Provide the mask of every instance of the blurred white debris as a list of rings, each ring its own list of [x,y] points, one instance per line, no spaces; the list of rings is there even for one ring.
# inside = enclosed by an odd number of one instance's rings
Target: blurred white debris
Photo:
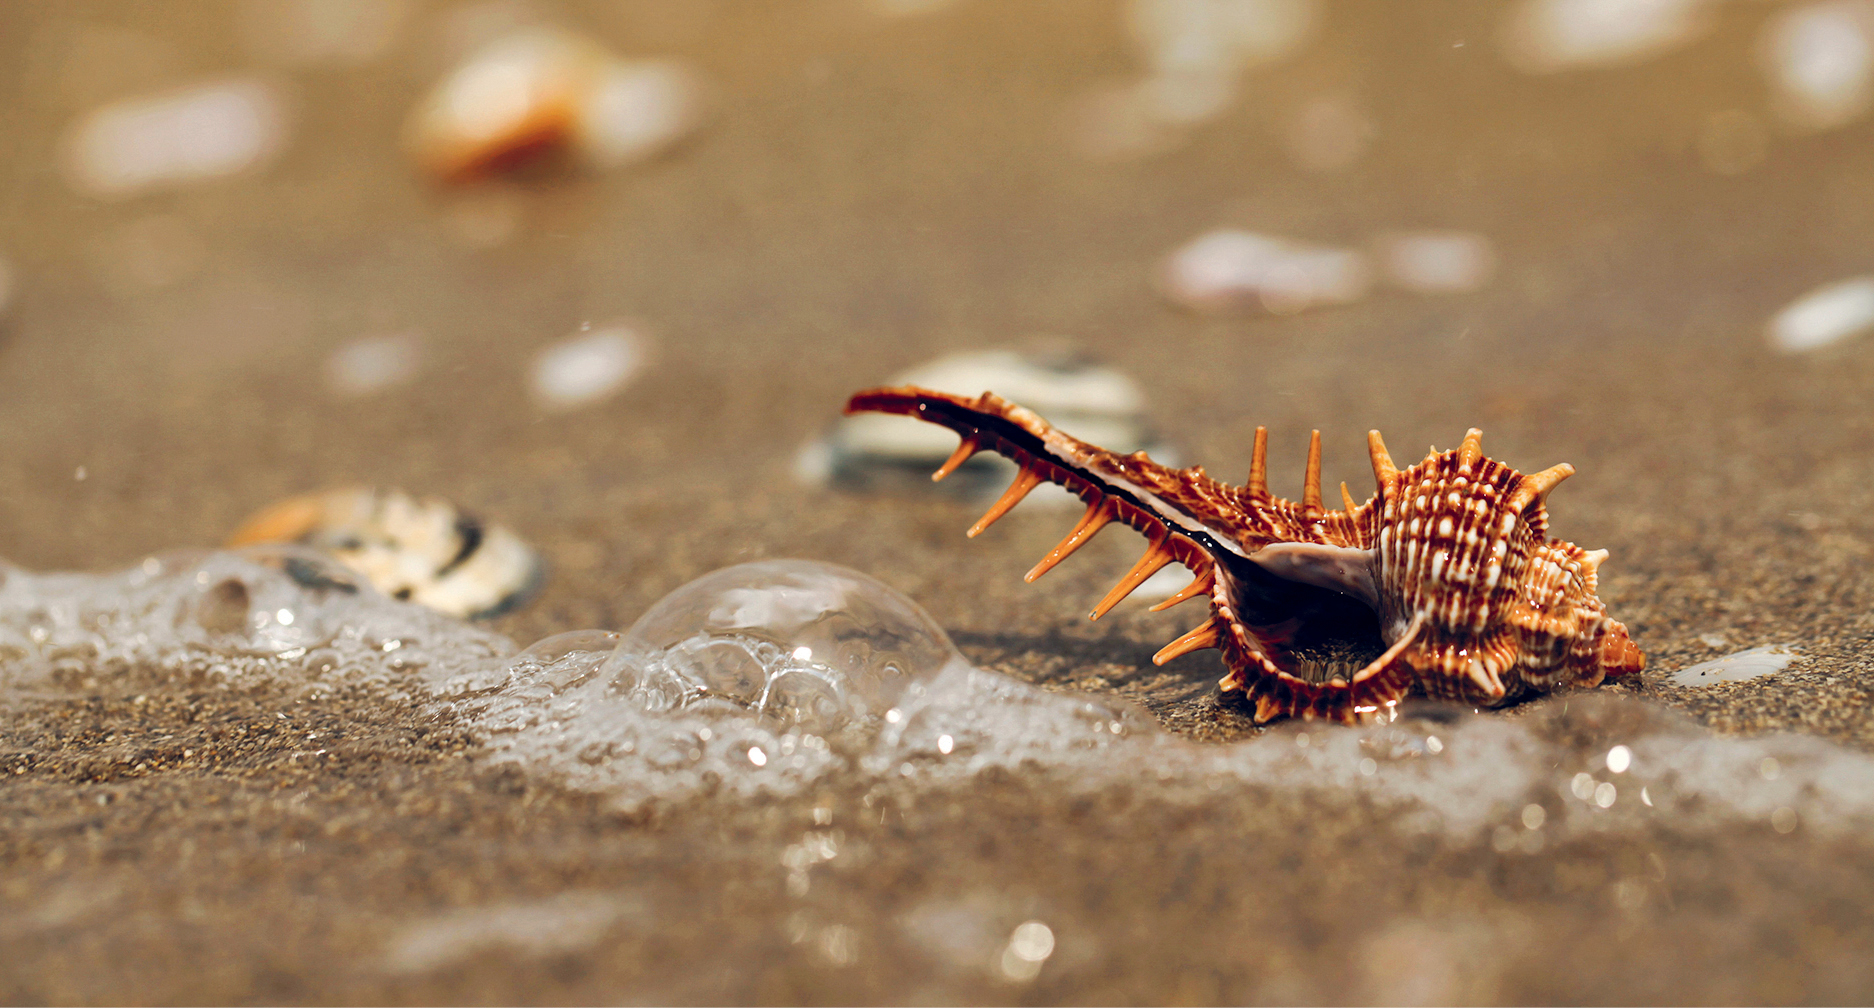
[[[1418,231],[1384,235],[1375,240],[1376,255],[1382,274],[1394,286],[1420,293],[1454,293],[1476,290],[1488,284],[1495,272],[1496,256],[1491,241],[1481,234],[1459,231]]]
[[[1706,0],[1521,0],[1506,14],[1499,39],[1511,64],[1528,73],[1543,73],[1594,66],[1605,66],[1641,62],[1694,40],[1710,26]]]
[[[1774,315],[1767,326],[1767,337],[1772,347],[1787,352],[1798,352],[1815,349],[1867,331],[1874,326],[1874,275],[1851,278],[1824,285],[1800,297]]]
[[[1127,23],[1147,72],[1138,79],[1102,85],[1081,99],[1071,111],[1073,141],[1082,154],[1101,159],[1126,159],[1152,155],[1175,145],[1185,129],[1207,122],[1228,110],[1238,97],[1241,76],[1247,69],[1285,57],[1307,39],[1318,19],[1317,0],[1130,0]]]
[[[911,17],[936,13],[955,5],[959,0],[867,0],[867,6],[876,14],[886,17]]]
[[[1726,109],[1709,114],[1696,140],[1702,165],[1712,172],[1724,175],[1740,174],[1760,164],[1768,152],[1769,132],[1759,117],[1743,109]]]
[[[1234,229],[1220,229],[1206,233],[1174,251],[1161,266],[1158,279],[1161,292],[1178,306],[1206,313],[1225,313],[1258,307],[1277,314],[1288,314],[1316,306],[1347,303],[1364,297],[1370,288],[1372,271],[1366,256],[1358,251],[1301,244],[1287,239]]]
[[[1316,0],[1132,0],[1128,9],[1128,25],[1154,77],[1185,79],[1198,91],[1212,87],[1203,78],[1231,79],[1243,70],[1281,58],[1304,42],[1317,21]]]
[[[1169,598],[1185,588],[1192,581],[1193,573],[1181,564],[1172,564],[1160,570],[1149,577],[1132,593],[1134,597],[1144,600]]]
[[[668,60],[620,60],[589,39],[554,29],[534,28],[503,36],[475,51],[430,92],[411,115],[404,138],[412,156],[429,171],[444,180],[462,180],[502,168],[535,152],[566,147],[596,167],[609,168],[653,156],[693,130],[702,118],[701,81],[686,65]]]
[[[422,355],[421,339],[415,332],[357,339],[341,347],[328,358],[326,369],[328,384],[333,391],[344,396],[362,396],[390,389],[406,383],[416,374]]]
[[[599,71],[572,124],[572,144],[595,168],[611,168],[648,158],[685,136],[702,117],[702,82],[687,65],[673,60],[610,61]]]
[[[562,410],[588,405],[609,397],[629,381],[641,368],[646,357],[643,339],[633,328],[623,325],[614,325],[580,333],[547,347],[535,359],[532,376],[532,391],[537,402],[547,409]]]
[[[67,177],[77,190],[97,197],[123,197],[142,190],[233,175],[265,163],[283,146],[286,129],[284,105],[274,88],[256,79],[235,79],[202,84],[168,93],[110,103],[81,118],[72,128],[67,143]]]
[[[1107,82],[1093,89],[1075,101],[1068,110],[1067,125],[1070,141],[1077,153],[1094,160],[1107,161],[1137,160],[1168,151],[1184,140],[1185,131],[1166,123],[1152,106],[1139,81]]]
[[[90,249],[93,261],[105,283],[118,295],[128,297],[171,286],[193,276],[200,270],[207,253],[206,245],[184,218],[173,214],[153,214],[132,220],[97,240]]]
[[[1723,682],[1745,681],[1778,672],[1801,657],[1788,645],[1768,645],[1752,648],[1716,659],[1683,668],[1673,673],[1670,678],[1674,684],[1685,686],[1700,686]]]
[[[240,11],[243,37],[250,51],[262,61],[289,66],[354,66],[367,63],[384,53],[410,15],[410,0],[244,0]]]
[[[1290,119],[1285,135],[1287,148],[1298,165],[1313,171],[1336,171],[1349,167],[1367,150],[1374,133],[1374,126],[1355,99],[1346,95],[1323,95],[1306,101]]]
[[[1780,11],[1765,23],[1760,41],[1760,57],[1775,93],[1773,107],[1792,126],[1818,130],[1840,126],[1865,114],[1874,98],[1874,0],[1829,0]]]
[[[446,966],[498,949],[533,957],[574,953],[591,945],[622,919],[636,921],[649,913],[640,897],[572,890],[541,901],[476,907],[448,912],[408,924],[390,937],[382,965],[392,973],[419,973]]]

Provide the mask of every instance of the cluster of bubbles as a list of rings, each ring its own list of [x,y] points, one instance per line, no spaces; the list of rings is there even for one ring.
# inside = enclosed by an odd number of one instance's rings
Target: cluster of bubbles
[[[1050,693],[971,666],[917,604],[869,575],[823,563],[780,559],[739,565],[709,574],[664,597],[623,634],[584,630],[546,638],[507,663],[474,669],[437,681],[438,694],[485,732],[499,758],[557,771],[562,778],[614,794],[625,803],[722,787],[741,792],[792,793],[843,768],[874,774],[969,773],[993,763],[1011,765],[1049,753],[1102,747],[1154,730],[1151,717],[1117,700]]]
[[[1119,699],[1052,692],[970,665],[918,605],[877,579],[841,567],[802,560],[763,561],[720,570],[671,592],[624,634],[588,630],[554,636],[517,652],[507,640],[415,605],[386,598],[319,555],[289,547],[157,556],[117,574],[40,574],[0,567],[0,683],[13,690],[82,686],[134,671],[168,677],[179,688],[249,684],[325,690],[345,686],[420,697],[480,737],[492,757],[628,807],[713,793],[794,796],[838,776],[923,787],[961,781],[990,767],[1048,774],[1066,789],[1148,789],[1156,798],[1199,805],[1268,789],[1392,810],[1390,822],[1402,831],[1486,839],[1504,856],[1523,856],[1575,836],[1642,829],[1665,816],[1680,828],[1764,828],[1769,836],[1865,829],[1874,819],[1874,759],[1809,737],[1723,738],[1652,705],[1617,696],[1581,695],[1518,719],[1475,716],[1465,709],[1408,706],[1389,722],[1354,729],[1295,722],[1230,746],[1191,743],[1158,731],[1151,716]]]

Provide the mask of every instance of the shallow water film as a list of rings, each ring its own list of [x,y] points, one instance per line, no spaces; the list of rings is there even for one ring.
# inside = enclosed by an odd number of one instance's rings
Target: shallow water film
[[[44,1003],[1863,1003],[1874,1000],[1874,261],[1874,0],[1020,0],[221,0],[0,3],[0,1001]],[[955,437],[905,417],[840,414],[854,390],[904,381],[967,397],[993,390],[1089,441],[1241,483],[1265,427],[1270,491],[1299,500],[1314,430],[1327,499],[1372,493],[1365,432],[1379,429],[1402,462],[1481,427],[1485,455],[1526,473],[1573,465],[1546,503],[1550,534],[1606,554],[1596,591],[1648,659],[1643,673],[1493,711],[1412,699],[1368,726],[1251,722],[1213,649],[1152,661],[1204,617],[1174,562],[1096,622],[1085,619],[1148,545],[1117,522],[1031,583],[1082,507],[1049,485],[974,538],[963,535],[1017,473],[985,453],[933,487]]]

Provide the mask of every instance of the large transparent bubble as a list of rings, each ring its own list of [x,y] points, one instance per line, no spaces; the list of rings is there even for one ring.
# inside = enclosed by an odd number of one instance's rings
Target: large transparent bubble
[[[944,632],[913,601],[877,579],[849,568],[803,560],[771,560],[737,565],[700,577],[660,600],[633,625],[619,645],[614,688],[639,695],[650,707],[714,698],[809,731],[827,731],[852,722],[873,722],[891,708],[913,681],[931,679],[960,657]]]

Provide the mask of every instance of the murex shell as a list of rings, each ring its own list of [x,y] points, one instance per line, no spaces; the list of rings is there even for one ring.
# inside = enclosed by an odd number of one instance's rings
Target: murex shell
[[[1456,451],[1435,452],[1407,470],[1397,470],[1376,430],[1367,435],[1378,492],[1358,505],[1342,484],[1343,510],[1326,511],[1321,500],[1319,431],[1311,441],[1302,502],[1272,496],[1266,486],[1266,428],[1257,429],[1248,484],[1239,488],[1213,480],[1199,467],[1173,469],[1151,462],[1143,452],[1121,456],[1059,432],[1033,412],[988,393],[974,399],[909,386],[859,391],[845,411],[905,414],[948,427],[963,437],[959,448],[932,478],[941,479],[977,451],[989,449],[1014,459],[1022,469],[1009,489],[968,533],[974,537],[1045,480],[1067,486],[1089,505],[1078,526],[1025,577],[1032,582],[1117,518],[1151,540],[1145,555],[1093,611],[1097,619],[1166,564],[1180,561],[1197,575],[1191,584],[1153,611],[1205,594],[1211,598],[1211,618],[1154,655],[1157,665],[1199,648],[1219,647],[1229,670],[1220,688],[1251,706],[1258,723],[1289,715],[1354,723],[1387,714],[1408,693],[1490,707],[1565,687],[1599,685],[1605,676],[1639,672],[1645,658],[1596,595],[1598,567],[1608,554],[1547,537],[1546,495],[1575,470],[1565,463],[1528,476],[1481,454],[1481,431],[1472,428]]]

